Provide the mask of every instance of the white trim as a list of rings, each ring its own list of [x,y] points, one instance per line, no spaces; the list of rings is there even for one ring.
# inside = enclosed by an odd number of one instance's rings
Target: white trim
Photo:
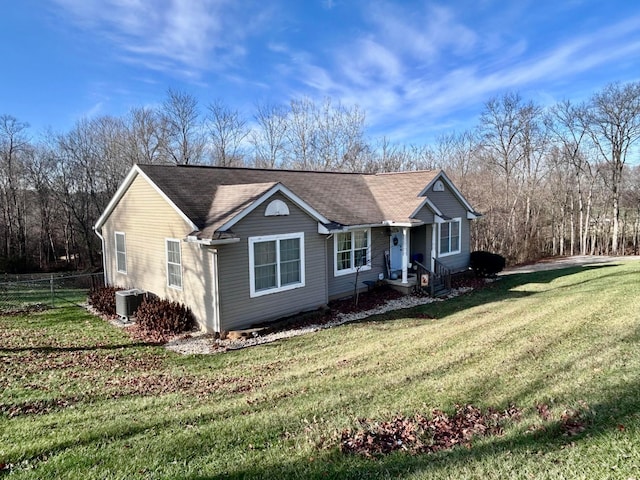
[[[125,232],[115,231],[114,234],[114,248],[115,254],[116,272],[127,275],[127,255],[126,236]],[[119,269],[118,254],[118,245],[117,236],[122,234],[124,246],[124,270]]]
[[[372,247],[371,242],[371,228],[350,228],[335,233],[334,238],[333,258],[334,272],[334,277],[336,277],[356,273],[358,270],[359,272],[371,270],[371,251]],[[338,270],[338,263],[337,259],[338,251],[338,235],[342,233],[351,233],[351,246],[350,261],[351,267],[347,269]],[[367,234],[367,242],[366,265],[359,267],[354,267],[355,255],[354,256],[355,245],[353,238],[353,233],[357,231],[365,231]]]
[[[94,229],[94,231],[101,241],[102,251],[103,278],[104,286],[108,285],[107,267],[106,262],[107,255],[106,254],[106,243],[105,239],[100,230]]]
[[[188,243],[192,243],[201,245],[206,246],[213,246],[218,245],[231,244],[240,242],[240,238],[235,238],[237,237],[232,238],[218,239],[200,239],[195,236],[191,235],[188,235],[185,240]]]
[[[425,198],[417,208],[413,211],[409,217],[409,218],[413,218],[425,205],[429,207],[433,212],[434,214],[439,215],[443,215],[442,213],[434,203],[427,197],[425,197]]]
[[[183,280],[183,267],[181,247],[181,240],[174,238],[165,238],[165,255],[166,277],[166,281],[167,287],[177,290],[183,290],[184,281]],[[174,262],[169,262],[168,253],[168,242],[174,242],[178,243],[179,249],[180,260],[180,264]],[[173,265],[179,265],[180,267],[180,286],[170,284],[169,265],[170,263]]]
[[[318,225],[318,233],[321,234],[326,235],[331,234],[331,232],[326,226],[319,222]]]
[[[190,218],[186,216],[164,192],[142,171],[138,165],[134,165],[131,169],[99,218],[94,226],[96,230],[102,227],[113,210],[135,179],[136,175],[141,175],[162,198],[171,206],[186,223],[190,226],[192,230],[199,230]]]
[[[264,215],[265,217],[272,216],[286,216],[290,215],[289,209],[285,202],[279,199],[274,199],[269,203],[265,209]]]
[[[450,220],[438,223],[438,258],[449,256],[461,253],[462,247],[462,235],[461,237],[462,225],[461,218],[457,217]],[[446,223],[450,224],[454,222],[458,222],[458,249],[454,251],[451,251],[444,253],[441,252],[441,240],[442,242],[441,229],[443,224]],[[451,228],[449,234],[449,246],[450,248],[451,236]]]
[[[249,271],[250,297],[253,298],[261,296],[290,290],[300,288],[305,286],[305,257],[304,232],[295,232],[297,233],[282,234],[252,237],[248,237],[249,261]],[[270,242],[276,241],[276,278],[277,286],[272,288],[256,291],[255,286],[255,280],[254,247],[255,243]],[[289,240],[287,239],[299,238],[300,258],[300,282],[281,286],[280,269],[280,240]]]
[[[408,284],[408,272],[409,254],[410,248],[408,236],[408,231],[407,227],[403,227],[402,231],[403,241],[402,264],[402,284]]]
[[[211,256],[212,276],[212,290],[213,288],[212,296],[213,306],[212,304],[213,312],[213,330],[218,333],[221,332],[220,306],[219,293],[218,263],[218,253],[217,249],[210,249]]]
[[[237,223],[244,218],[277,192],[281,193],[287,197],[300,208],[317,221],[326,224],[330,221],[327,219],[281,183],[277,183],[263,194],[256,200],[243,210],[217,229],[219,231],[227,231]]]

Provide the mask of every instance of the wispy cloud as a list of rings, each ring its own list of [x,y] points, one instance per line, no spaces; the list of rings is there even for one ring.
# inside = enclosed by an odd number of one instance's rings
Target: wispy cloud
[[[259,13],[248,18],[234,0],[203,0],[195,1],[169,0],[151,3],[141,0],[100,0],[96,1],[76,0],[56,0],[57,4],[77,26],[93,34],[97,34],[110,42],[121,59],[138,64],[157,71],[179,71],[185,76],[197,77],[203,70],[227,68],[246,54],[244,43],[248,35],[256,31],[262,20]]]
[[[490,97],[506,91],[534,89],[541,85],[550,90],[556,82],[567,83],[588,72],[592,73],[630,58],[637,59],[640,54],[640,40],[630,41],[630,37],[636,39],[640,33],[640,16],[581,35],[560,39],[541,51],[524,38],[511,38],[500,41],[491,36],[489,43],[483,43],[481,35],[468,28],[444,7],[430,7],[413,15],[390,14],[388,5],[383,5],[373,12],[368,12],[371,29],[335,51],[332,58],[323,64],[306,61],[298,71],[304,83],[320,96],[334,96],[346,103],[356,103],[365,109],[370,124],[405,123],[404,133],[408,135],[425,126],[433,119],[442,118],[473,105],[479,109]],[[416,26],[422,22],[425,26],[421,30]]]

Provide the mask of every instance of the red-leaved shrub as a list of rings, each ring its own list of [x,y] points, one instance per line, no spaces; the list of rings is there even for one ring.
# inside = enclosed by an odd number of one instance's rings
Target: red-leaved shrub
[[[138,308],[136,312],[136,319],[137,323],[142,330],[164,334],[174,334],[190,330],[194,327],[195,321],[191,310],[187,307],[179,303],[147,296]]]
[[[99,312],[105,315],[112,316],[116,316],[116,300],[115,293],[124,289],[122,287],[112,286],[106,286],[94,289],[89,292],[88,303],[94,307]]]

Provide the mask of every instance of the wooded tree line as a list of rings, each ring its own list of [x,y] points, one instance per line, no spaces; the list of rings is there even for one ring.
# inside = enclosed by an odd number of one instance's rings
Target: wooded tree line
[[[92,227],[132,164],[204,164],[245,167],[374,172],[443,168],[483,217],[473,222],[472,249],[499,252],[514,264],[548,255],[637,253],[640,249],[640,163],[638,143],[640,136],[640,82],[627,84],[611,83],[580,105],[567,100],[546,108],[508,92],[486,101],[476,129],[445,135],[430,145],[405,145],[367,136],[365,114],[357,107],[346,107],[329,99],[318,103],[306,98],[291,101],[288,105],[258,104],[250,118],[218,99],[202,108],[193,95],[169,89],[161,106],[135,108],[122,117],[104,116],[79,120],[69,131],[32,133],[27,123],[8,114],[0,115],[0,272],[63,268],[100,268],[100,245]]]

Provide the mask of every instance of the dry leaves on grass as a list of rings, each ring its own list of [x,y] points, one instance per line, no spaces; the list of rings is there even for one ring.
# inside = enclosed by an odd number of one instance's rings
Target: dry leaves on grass
[[[350,429],[344,430],[341,435],[340,446],[342,452],[363,455],[368,457],[380,455],[402,450],[412,454],[430,453],[453,448],[459,445],[469,445],[474,436],[501,435],[505,421],[520,419],[521,410],[513,406],[503,411],[488,409],[484,411],[472,405],[456,406],[455,414],[451,417],[441,410],[434,410],[430,419],[419,415],[412,417],[398,416],[391,421],[376,423],[366,420],[361,421],[362,429],[354,432]]]

